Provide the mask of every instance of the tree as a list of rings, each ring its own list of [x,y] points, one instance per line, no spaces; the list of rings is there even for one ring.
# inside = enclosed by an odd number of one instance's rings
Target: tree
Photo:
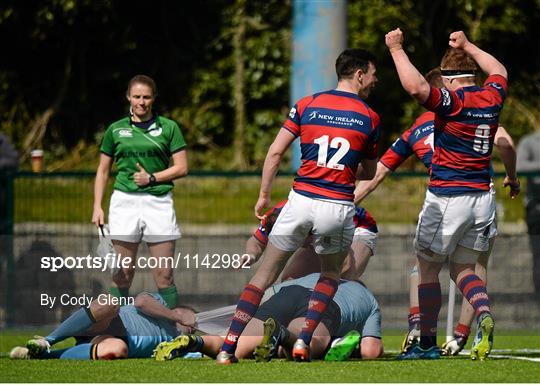
[[[263,3],[238,1],[222,10],[225,22],[220,35],[209,48],[207,54],[214,58],[211,65],[197,70],[194,84],[190,91],[190,102],[175,109],[172,114],[188,129],[188,141],[194,148],[189,159],[196,167],[223,168],[233,170],[260,167],[270,143],[282,123],[288,108],[288,81],[290,65],[290,4],[273,0]]]
[[[93,167],[101,134],[107,126],[128,112],[124,97],[127,81],[138,72],[155,77],[159,90],[157,111],[178,121],[188,142],[191,168],[238,170],[260,168],[267,150],[289,109],[289,84],[291,57],[291,1],[204,0],[195,2],[103,0],[4,0],[0,5],[0,38],[5,54],[0,64],[0,128],[25,152],[35,146],[43,146],[48,156],[59,160],[54,167]],[[448,34],[453,30],[464,29],[476,43],[501,58],[510,73],[510,95],[501,119],[516,140],[538,124],[540,64],[537,37],[540,33],[540,8],[537,0],[416,0],[348,0],[349,46],[370,49],[377,57],[379,84],[367,102],[381,115],[383,130],[381,150],[387,148],[399,133],[409,126],[422,109],[402,89],[384,43],[384,34],[399,25],[406,34],[406,50],[420,70],[426,72],[437,65],[447,47]]]
[[[392,61],[384,44],[385,33],[399,26],[405,32],[405,47],[413,62],[421,72],[426,72],[437,65],[448,46],[448,35],[455,30],[464,30],[471,40],[499,58],[507,67],[510,78],[510,93],[501,120],[516,140],[534,127],[538,122],[538,100],[540,89],[537,85],[540,77],[540,54],[536,48],[540,17],[540,9],[534,0],[498,0],[410,1],[394,2],[386,0],[350,0],[349,5],[350,46],[370,49],[378,58],[378,76],[380,80],[375,91],[368,101],[381,115],[383,130],[383,151],[389,146],[399,133],[409,126],[423,109],[401,89]]]

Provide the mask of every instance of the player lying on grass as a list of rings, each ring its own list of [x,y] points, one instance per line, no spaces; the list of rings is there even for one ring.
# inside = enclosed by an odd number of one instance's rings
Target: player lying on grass
[[[353,219],[356,227],[349,254],[344,263],[342,270],[343,277],[350,280],[359,279],[363,273],[370,258],[375,251],[378,231],[375,221],[364,208],[357,208]],[[283,200],[265,213],[259,227],[246,243],[246,253],[250,258],[249,264],[255,263],[261,257],[268,243],[268,237],[278,216],[287,201]],[[310,236],[305,244],[294,253],[284,270],[282,276],[282,281],[301,277],[311,273],[320,273],[320,263],[316,263],[318,257],[314,251]],[[221,337],[205,336],[206,339],[218,344],[222,341]],[[360,339],[358,335],[352,337],[352,341]],[[365,357],[372,358],[369,353],[365,353]],[[364,347],[364,352],[369,351],[368,347]],[[260,331],[257,335],[262,335],[262,325]],[[350,342],[351,338],[347,338],[345,342]],[[271,288],[267,291],[274,293]],[[264,300],[268,297],[265,293]]]
[[[365,359],[372,359],[380,357],[384,351],[381,336],[381,315],[377,301],[371,292],[362,284],[357,281],[349,281],[341,280],[336,293],[315,332],[311,344],[311,358],[315,359],[324,357],[333,336],[348,336],[336,342],[326,355],[326,360],[345,360],[359,347],[359,356]],[[262,304],[248,324],[239,339],[236,352],[237,358],[250,358],[254,355],[257,361],[267,361],[278,355],[278,349],[281,345],[284,354],[290,357],[291,350],[301,330],[309,300],[320,274],[316,273],[302,278],[289,280],[273,286],[267,290],[271,297]],[[200,352],[211,357],[216,357],[223,342],[223,337],[212,335],[182,335],[170,342],[165,342],[158,345],[155,356],[157,360],[169,360],[191,352]]]
[[[65,320],[51,333],[45,337],[35,337],[27,342],[27,347],[14,347],[9,355],[13,359],[24,359],[28,358],[43,359],[77,359],[86,360],[132,358],[149,358],[156,346],[161,342],[170,340],[182,333],[190,332],[195,324],[195,313],[192,309],[185,307],[167,308],[164,300],[159,294],[141,293],[136,297],[134,305],[119,306],[99,303],[95,300],[87,307],[82,307]],[[52,345],[71,337],[75,337],[77,342],[75,346],[69,348],[52,350]]]
[[[401,164],[413,154],[423,163],[427,170],[431,170],[431,163],[433,152],[434,120],[435,115],[431,110],[420,115],[412,126],[400,136],[381,158],[378,163],[376,175],[372,180],[359,182],[355,194],[355,203],[358,204],[377,188],[390,173],[395,171]],[[510,195],[513,199],[519,194],[520,186],[516,171],[516,152],[514,142],[504,127],[499,126],[494,139],[494,145],[498,149],[507,174],[503,186],[510,186]],[[420,332],[420,314],[418,302],[418,269],[416,265],[411,271],[410,280],[410,295],[409,330],[402,345],[402,352],[406,352],[419,340]],[[470,333],[470,327],[474,318],[474,309],[464,297],[462,304],[460,318],[455,330],[454,339],[443,345],[442,353],[448,355],[457,355],[464,347]],[[475,266],[475,272],[483,281],[487,283],[487,264],[493,245],[494,237],[498,234],[494,225],[490,234],[490,246],[488,251],[481,253]],[[444,88],[439,67],[426,73],[425,78],[432,87]],[[495,193],[493,185],[492,192]]]
[[[371,215],[363,208],[357,207],[353,218],[355,229],[352,243],[347,257],[344,262],[341,273],[343,278],[347,280],[355,280],[360,279],[371,257],[375,253],[378,234],[378,229],[375,221]],[[309,236],[304,245],[297,250],[290,259],[281,276],[282,281],[301,277],[311,273],[317,273],[321,271],[320,262],[316,262],[319,258],[314,249],[312,240]],[[249,255],[251,264],[255,263],[263,253],[268,243],[268,238],[272,228],[287,200],[283,200],[265,213],[259,227],[246,243],[246,253],[243,255]]]

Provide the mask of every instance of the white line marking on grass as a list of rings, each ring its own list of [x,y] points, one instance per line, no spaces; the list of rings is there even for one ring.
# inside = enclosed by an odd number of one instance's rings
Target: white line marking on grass
[[[490,354],[488,358],[503,359],[512,359],[528,361],[533,362],[540,362],[540,358],[525,357],[501,354]],[[540,353],[540,349],[493,349],[490,353],[514,353],[519,354],[536,353]],[[470,355],[470,350],[464,350],[459,353],[459,355],[466,356]],[[384,353],[395,354],[400,353],[400,350],[389,350]]]
[[[503,354],[506,353],[527,354],[531,354],[540,353],[540,349],[494,349],[490,352],[495,353],[499,353]],[[385,350],[386,353],[399,353],[402,351],[398,350]],[[467,352],[467,355],[470,350],[465,350],[462,352]]]
[[[491,358],[502,359],[512,359],[529,361],[534,362],[540,362],[540,358],[535,358],[518,356],[508,355],[495,354],[491,354],[487,357]],[[510,353],[534,353],[539,351],[539,349],[518,349],[514,350],[508,349],[495,349],[490,352],[493,353],[499,353],[503,351]],[[470,350],[464,350],[458,354],[462,355],[470,355]]]
[[[497,353],[516,353],[520,354],[535,353],[540,353],[540,349],[493,349],[492,352]]]
[[[503,355],[489,355],[490,358],[497,358],[510,359],[523,360],[527,361],[538,362],[540,363],[540,358],[533,358],[517,356]]]

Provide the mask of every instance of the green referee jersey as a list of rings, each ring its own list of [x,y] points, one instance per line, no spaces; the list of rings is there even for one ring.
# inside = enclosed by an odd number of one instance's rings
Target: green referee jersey
[[[110,125],[106,131],[100,148],[101,152],[113,158],[116,163],[118,172],[114,186],[114,189],[126,192],[143,192],[158,196],[169,192],[173,187],[173,182],[164,182],[151,186],[140,187],[135,184],[133,174],[139,171],[136,165],[138,163],[150,174],[156,173],[169,167],[171,155],[184,149],[186,145],[182,134],[177,124],[173,121],[164,117],[156,116],[155,122],[146,130],[131,124],[129,116]]]

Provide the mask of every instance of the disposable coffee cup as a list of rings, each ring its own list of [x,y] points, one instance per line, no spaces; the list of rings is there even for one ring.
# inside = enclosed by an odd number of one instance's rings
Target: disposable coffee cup
[[[38,173],[42,172],[43,166],[43,150],[37,149],[31,151],[31,162],[32,170],[33,172]]]

